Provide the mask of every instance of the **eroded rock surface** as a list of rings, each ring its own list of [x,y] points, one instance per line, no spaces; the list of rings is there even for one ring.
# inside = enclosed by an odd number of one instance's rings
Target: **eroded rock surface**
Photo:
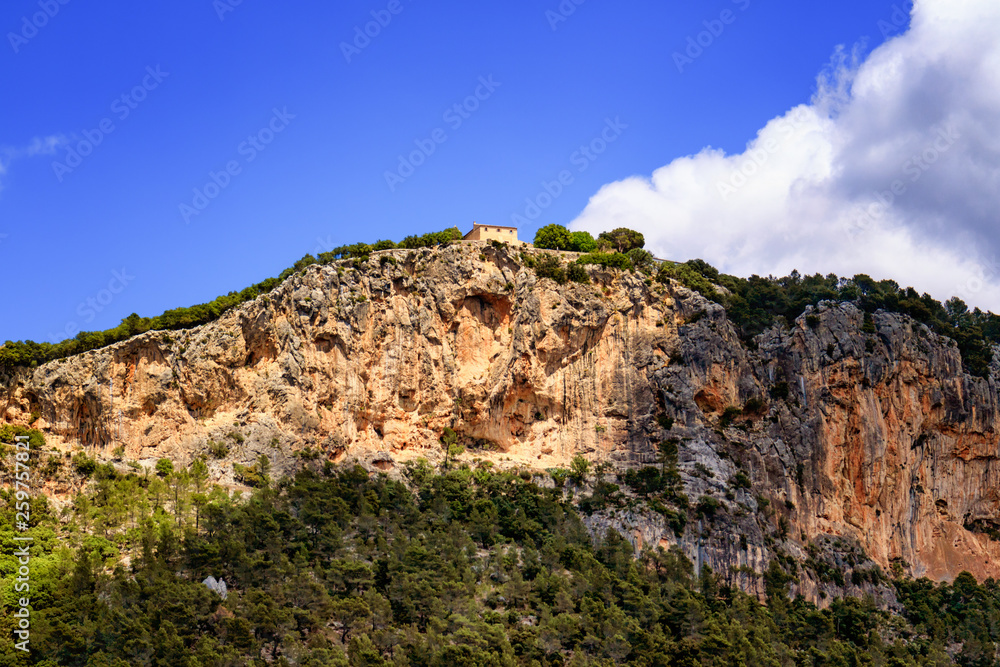
[[[916,575],[949,580],[965,569],[980,577],[1000,575],[1000,545],[972,528],[1000,523],[997,365],[988,380],[965,375],[956,345],[900,314],[875,314],[876,334],[863,333],[863,314],[850,304],[822,305],[790,326],[772,328],[749,348],[738,340],[721,307],[684,288],[591,267],[592,283],[558,285],[525,268],[514,250],[466,242],[437,250],[376,252],[364,265],[312,266],[271,292],[205,326],[186,331],[145,333],[128,341],[7,377],[2,416],[6,422],[35,424],[55,449],[94,451],[102,460],[131,459],[149,467],[162,456],[184,465],[216,444],[209,463],[215,481],[234,485],[233,464],[250,465],[263,454],[277,473],[294,471],[302,459],[357,460],[370,469],[393,473],[407,460],[442,457],[441,434],[450,427],[467,450],[461,457],[540,470],[567,466],[575,455],[621,470],[657,465],[657,444],[670,437],[679,439],[679,467],[691,506],[689,523],[679,537],[660,514],[645,509],[601,511],[589,519],[595,531],[615,526],[639,545],[679,545],[700,565],[709,565],[748,589],[760,589],[759,574],[778,553],[798,558],[837,558],[888,569],[896,562]],[[804,575],[798,589],[815,599],[832,584]],[[720,503],[712,517],[695,511],[696,502],[709,496]],[[728,424],[724,411],[750,402],[754,409]],[[880,592],[878,585],[846,583],[849,592]],[[731,482],[741,470],[751,479],[750,489]],[[674,418],[669,432],[656,418]]]

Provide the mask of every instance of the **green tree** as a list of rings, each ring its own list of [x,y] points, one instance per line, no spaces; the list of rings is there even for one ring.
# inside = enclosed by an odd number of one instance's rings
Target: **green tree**
[[[160,458],[155,465],[156,473],[161,477],[167,477],[174,471],[174,467],[172,461],[166,458]]]
[[[356,597],[348,597],[335,601],[331,606],[331,616],[340,626],[342,642],[346,642],[348,636],[353,630],[363,628],[370,618],[371,611],[367,604],[361,599]]]
[[[460,454],[463,450],[457,445],[458,435],[454,430],[449,427],[444,427],[440,440],[443,446],[445,453],[445,457],[443,465],[443,469],[448,470],[449,462],[451,458]]]
[[[632,263],[635,269],[644,273],[650,274],[654,271],[655,265],[653,255],[647,250],[640,248],[635,248],[625,253]]]
[[[641,233],[627,228],[618,228],[610,232],[602,232],[599,236],[597,242],[599,246],[605,246],[614,249],[623,254],[628,252],[634,249],[643,248],[645,243],[644,237]]]
[[[583,457],[579,455],[575,455],[571,462],[570,478],[578,485],[582,484],[585,481],[590,470],[590,463]]]
[[[571,236],[569,230],[562,225],[554,224],[549,224],[539,229],[536,233],[533,244],[536,248],[558,250],[563,250],[568,249],[571,241]]]
[[[590,233],[585,231],[579,231],[577,232],[571,232],[567,250],[584,253],[589,253],[594,252],[598,249],[598,245],[596,241]]]

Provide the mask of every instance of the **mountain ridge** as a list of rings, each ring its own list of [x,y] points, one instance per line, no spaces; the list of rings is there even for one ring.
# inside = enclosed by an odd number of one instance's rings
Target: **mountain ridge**
[[[148,332],[115,345],[8,375],[3,416],[8,423],[34,424],[60,454],[86,451],[98,460],[150,467],[163,457],[182,467],[205,457],[213,481],[232,487],[253,485],[261,455],[274,475],[289,474],[306,464],[357,461],[371,471],[398,474],[408,461],[519,468],[556,479],[580,459],[589,463],[591,525],[618,529],[636,545],[677,545],[696,563],[725,573],[746,590],[760,590],[770,561],[790,557],[805,565],[799,591],[818,602],[854,585],[892,602],[867,571],[896,569],[949,581],[964,569],[981,578],[1000,575],[1000,548],[988,533],[1000,513],[1000,501],[991,481],[1000,471],[996,432],[1000,416],[996,361],[985,379],[966,374],[957,344],[905,315],[882,312],[868,315],[853,304],[828,302],[809,307],[789,326],[774,325],[747,347],[722,307],[674,280],[654,281],[642,274],[588,265],[586,284],[539,278],[529,265],[560,253],[512,250],[499,244],[463,243],[435,249],[381,251],[363,261],[306,267],[272,290],[191,331]],[[819,564],[858,551],[843,587]],[[64,479],[48,486],[54,497],[66,493],[84,480]]]

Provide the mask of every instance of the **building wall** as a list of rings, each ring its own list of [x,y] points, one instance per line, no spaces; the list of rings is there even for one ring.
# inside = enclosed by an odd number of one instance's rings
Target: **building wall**
[[[513,228],[509,228],[485,225],[475,225],[472,231],[465,235],[464,240],[482,240],[486,241],[490,240],[505,241],[515,243],[518,241],[517,230]]]

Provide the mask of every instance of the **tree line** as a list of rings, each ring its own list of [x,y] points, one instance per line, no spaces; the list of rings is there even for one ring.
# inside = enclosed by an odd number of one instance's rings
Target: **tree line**
[[[676,280],[725,307],[727,316],[744,342],[752,346],[754,337],[776,324],[788,325],[811,307],[825,301],[854,303],[865,312],[864,334],[876,334],[872,315],[880,310],[908,315],[937,333],[955,340],[958,345],[966,371],[978,377],[987,377],[993,358],[993,346],[1000,344],[1000,315],[971,308],[961,299],[954,297],[943,303],[926,293],[921,294],[911,287],[903,288],[893,280],[876,280],[863,273],[846,279],[835,274],[804,276],[795,271],[782,278],[753,275],[748,278],[726,275],[699,258],[685,262],[658,262],[644,249],[644,239],[641,233],[625,228],[601,233],[596,240],[586,231],[571,232],[561,225],[551,224],[537,230],[534,245],[539,248],[587,253],[575,261],[579,264],[595,264],[644,273],[661,282]],[[560,261],[536,260],[538,274],[562,282],[573,280],[588,282],[586,275],[569,267],[569,272],[563,269]]]
[[[359,243],[337,247],[316,257],[308,254],[276,277],[272,277],[237,292],[231,292],[206,303],[169,310],[155,317],[141,317],[134,313],[123,319],[117,327],[101,331],[80,332],[73,338],[56,343],[25,341],[7,341],[0,349],[0,368],[33,367],[57,359],[65,358],[110,345],[151,330],[174,330],[191,328],[216,320],[232,308],[270,292],[287,278],[313,264],[326,264],[344,259],[364,260],[371,252],[396,248],[412,249],[433,246],[461,239],[462,235],[458,228],[453,227],[442,231],[406,237],[398,244],[388,240],[379,241],[374,244]]]
[[[597,511],[593,496],[617,485],[591,476],[587,462],[575,461],[571,469],[542,472],[494,470],[488,463],[437,470],[419,460],[396,479],[353,466],[309,465],[293,477],[273,481],[265,473],[260,487],[244,498],[208,484],[198,459],[186,470],[158,464],[156,471],[122,471],[106,464],[89,469],[90,484],[59,514],[41,495],[32,499],[31,655],[23,656],[7,640],[0,645],[0,664],[87,667],[285,665],[356,667],[502,667],[767,665],[772,667],[994,665],[1000,634],[1000,586],[962,574],[951,584],[899,578],[894,581],[902,612],[881,611],[871,599],[839,598],[823,610],[787,592],[800,567],[789,557],[777,558],[763,575],[763,601],[728,585],[732,574],[695,569],[681,551],[645,548],[638,553],[615,531],[592,535],[583,524],[583,511]],[[15,534],[12,492],[1,491],[0,540],[8,548]],[[626,480],[646,495],[656,475],[673,467],[676,452],[666,447],[661,469]],[[10,591],[16,568],[10,547],[0,553],[4,591]],[[228,582],[225,601],[202,583],[209,576]],[[10,638],[14,619],[7,613],[0,620],[0,633]],[[708,530],[715,513],[700,515]],[[770,536],[780,551],[780,535]]]
[[[752,347],[754,337],[775,324],[787,324],[821,301],[854,302],[868,314],[865,333],[874,333],[871,315],[880,310],[905,314],[958,343],[967,372],[986,378],[993,356],[993,345],[1000,344],[1000,316],[970,307],[957,297],[942,303],[926,293],[920,295],[911,287],[903,288],[891,280],[878,281],[864,274],[844,279],[833,274],[804,276],[795,271],[783,278],[752,276],[747,278],[725,275],[699,258],[685,262],[657,261],[645,247],[643,234],[625,227],[600,233],[596,239],[587,231],[572,232],[560,225],[552,224],[539,228],[533,241],[536,248],[583,253],[566,267],[558,257],[522,255],[522,261],[542,277],[550,278],[561,284],[570,281],[589,283],[589,276],[581,267],[590,264],[626,271],[635,271],[664,283],[674,279],[723,306],[744,342]],[[0,368],[31,367],[109,345],[147,331],[184,329],[212,322],[234,307],[269,292],[290,276],[313,264],[326,264],[346,259],[364,262],[372,252],[396,248],[413,249],[450,243],[462,239],[460,230],[454,227],[442,231],[410,236],[397,243],[389,240],[340,246],[317,256],[307,255],[276,277],[194,307],[173,309],[151,319],[129,314],[118,327],[104,331],[82,332],[75,337],[55,344],[8,340],[0,349]]]

